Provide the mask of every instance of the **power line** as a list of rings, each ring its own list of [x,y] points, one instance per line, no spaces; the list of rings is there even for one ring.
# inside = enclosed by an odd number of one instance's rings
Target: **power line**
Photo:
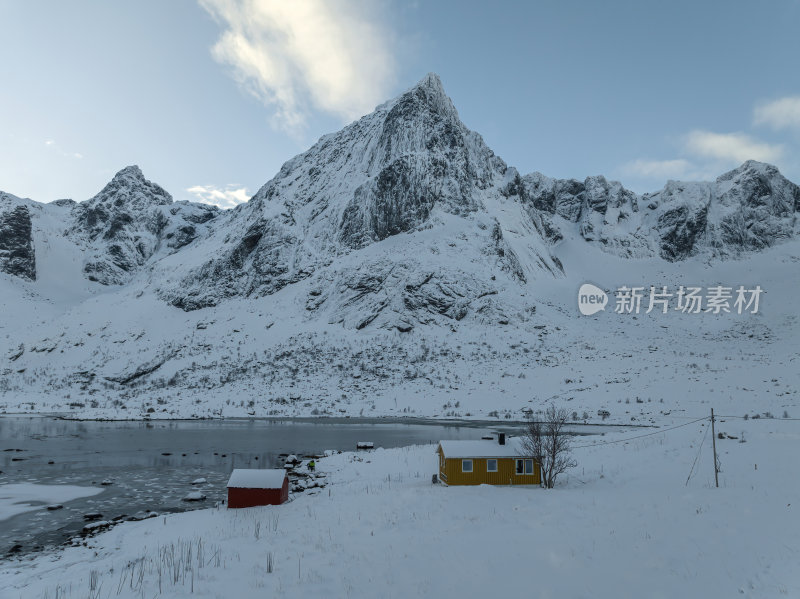
[[[603,445],[620,443],[645,437],[663,433],[696,423],[702,421],[710,421],[710,417],[706,416],[682,424],[644,434],[611,441],[605,441],[587,445],[573,446],[572,449],[577,449],[593,447],[598,447]],[[730,419],[753,420],[759,421],[760,420],[771,422],[780,421],[800,421],[800,418],[780,418],[754,417],[745,418],[741,416],[728,415],[724,416],[719,415],[715,415],[716,419],[726,418]]]
[[[753,420],[757,421],[762,420],[771,422],[774,421],[800,421],[800,418],[784,418],[760,416],[760,415],[754,417],[752,416],[745,417],[741,416],[729,415],[716,415],[717,419],[721,418],[725,418],[747,420]]]
[[[593,444],[573,447],[572,449],[577,449],[591,447],[595,447],[608,444],[613,444],[632,440],[649,436],[663,433],[696,423],[702,421],[709,420],[709,416],[706,416],[689,422],[652,432],[623,439],[601,442]]]
[[[762,421],[800,421],[800,418],[787,418],[775,416],[765,416],[761,413],[754,416],[726,415],[715,414],[715,418],[718,420],[722,418],[734,419]],[[674,420],[679,420],[689,418],[695,418],[692,416],[685,416],[668,413],[663,416],[668,416]]]
[[[685,486],[688,486],[688,483],[693,473],[696,464],[699,458],[708,433],[709,427],[706,427],[703,437],[700,444],[699,443],[698,452],[693,463],[686,481]]]
[[[719,464],[717,456],[716,448],[715,419],[713,407],[711,409],[711,421],[712,439],[713,455],[714,463],[715,483],[715,487],[718,488],[719,486],[718,482]]]

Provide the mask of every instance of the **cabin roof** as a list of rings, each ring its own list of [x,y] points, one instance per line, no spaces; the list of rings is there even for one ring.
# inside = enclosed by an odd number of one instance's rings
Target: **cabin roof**
[[[491,458],[514,457],[523,457],[527,455],[522,446],[522,439],[518,437],[513,438],[507,438],[505,445],[501,445],[495,440],[442,440],[440,442],[445,458]]]
[[[234,469],[231,474],[227,486],[229,488],[270,489],[281,488],[286,474],[285,470],[281,469]]]

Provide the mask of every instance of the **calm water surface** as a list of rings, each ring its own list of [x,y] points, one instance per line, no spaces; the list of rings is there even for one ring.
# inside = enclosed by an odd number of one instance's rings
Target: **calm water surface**
[[[211,506],[225,497],[228,476],[234,467],[267,468],[283,465],[280,454],[315,455],[327,450],[354,450],[357,441],[373,441],[376,447],[387,448],[437,442],[440,438],[463,439],[478,438],[490,430],[477,424],[410,423],[341,420],[329,421],[283,421],[239,420],[116,422],[70,421],[46,417],[1,416],[0,424],[0,484],[29,482],[37,484],[95,486],[108,479],[114,482],[97,495],[65,503],[63,509],[55,511],[35,510],[0,521],[0,556],[6,555],[13,546],[23,553],[58,544],[79,533],[85,524],[84,513],[101,513],[104,520],[154,511],[164,513]],[[208,497],[205,502],[188,504],[181,499],[188,493],[199,488]],[[202,476],[209,482],[194,488],[190,482]]]
[[[519,426],[497,423],[441,422],[338,419],[330,420],[281,420],[133,421],[115,422],[69,421],[50,417],[0,416],[0,484],[27,483],[58,485],[101,486],[102,492],[94,496],[65,503],[62,510],[37,509],[0,521],[0,560],[14,547],[19,554],[59,544],[79,533],[85,524],[84,514],[101,513],[103,520],[139,515],[152,511],[163,513],[208,507],[225,498],[227,480],[233,467],[267,468],[283,466],[281,454],[314,455],[327,450],[354,450],[357,441],[373,441],[376,447],[388,448],[437,442],[441,439],[477,439],[493,430],[518,433]],[[189,504],[181,500],[192,490],[200,490],[208,497],[205,502]],[[577,434],[598,434],[616,427],[576,427]],[[208,479],[206,484],[193,488],[190,482],[201,477]],[[108,486],[100,485],[107,478],[114,483]]]

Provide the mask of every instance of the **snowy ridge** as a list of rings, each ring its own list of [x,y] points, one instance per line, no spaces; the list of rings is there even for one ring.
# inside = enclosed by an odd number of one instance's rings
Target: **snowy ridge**
[[[759,250],[797,237],[800,227],[797,214],[800,210],[800,188],[782,176],[776,167],[751,160],[711,182],[691,182],[669,181],[661,191],[638,196],[617,182],[608,182],[604,177],[589,177],[582,183],[576,180],[556,180],[537,173],[522,178],[525,192],[534,208],[552,216],[556,230],[574,227],[586,241],[623,257],[642,257],[658,255],[666,260],[675,261],[698,255],[725,257],[737,256],[746,251]]]

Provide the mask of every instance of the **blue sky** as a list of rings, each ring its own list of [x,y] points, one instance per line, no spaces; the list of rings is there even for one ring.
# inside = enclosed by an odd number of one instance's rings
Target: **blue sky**
[[[0,190],[42,201],[68,197],[81,201],[92,196],[123,166],[135,164],[179,199],[198,199],[228,206],[247,198],[276,173],[283,162],[433,71],[438,73],[467,126],[481,133],[497,154],[524,173],[536,170],[558,178],[604,174],[639,192],[658,190],[668,178],[710,179],[750,158],[773,162],[792,180],[800,183],[800,35],[800,0],[761,2],[556,2],[420,2],[358,0],[277,2],[266,0],[144,0],[129,2],[0,0]]]

